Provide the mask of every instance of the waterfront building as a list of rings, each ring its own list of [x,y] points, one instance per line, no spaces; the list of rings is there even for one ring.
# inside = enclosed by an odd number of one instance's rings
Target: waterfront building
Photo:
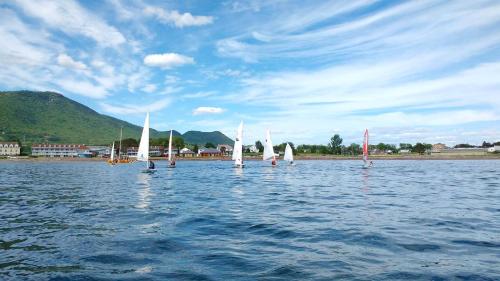
[[[16,142],[0,142],[0,156],[16,156],[20,155],[20,147],[18,143]]]
[[[164,152],[165,150],[163,146],[150,146],[149,149],[149,156],[156,157],[160,157],[164,155]],[[137,155],[138,147],[130,147],[128,148],[127,149],[127,155],[130,157],[137,157]],[[168,150],[167,153],[168,155]]]
[[[230,155],[232,153],[233,149],[234,148],[230,145],[226,144],[220,144],[218,145],[217,146],[217,150],[221,152],[222,155]]]
[[[206,148],[202,147],[204,148],[200,148],[198,152],[198,156],[205,157],[211,157],[218,156],[222,156],[222,154],[219,150],[211,148]]]
[[[436,143],[438,144],[433,144],[432,146],[431,153],[439,153],[449,148],[444,144],[440,143]]]
[[[32,156],[51,157],[84,157],[86,158],[91,156],[91,152],[90,152],[88,147],[83,144],[32,144]]]
[[[193,157],[197,154],[191,150],[187,148],[182,148],[184,149],[181,149],[179,154],[180,154],[181,157]]]
[[[173,146],[172,147],[172,155],[174,156],[179,155],[179,149],[177,147]],[[168,147],[166,148],[164,148],[164,152],[163,156],[168,157]]]
[[[494,145],[496,146],[490,147],[486,150],[491,153],[498,152],[500,152],[500,146],[498,145]]]

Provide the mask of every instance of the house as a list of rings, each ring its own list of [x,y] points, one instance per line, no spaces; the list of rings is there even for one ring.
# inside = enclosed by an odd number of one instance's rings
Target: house
[[[109,157],[111,153],[111,147],[109,146],[87,146],[91,154],[94,156],[104,157],[107,156]]]
[[[486,150],[491,153],[498,152],[500,152],[500,145],[496,145],[492,147],[490,147]]]
[[[211,157],[222,156],[222,154],[219,150],[211,148],[200,148],[198,152],[198,156],[203,157]]]
[[[409,154],[412,152],[408,149],[400,149],[399,152],[401,154]]]
[[[179,155],[179,149],[177,147],[173,146],[172,147],[172,155]],[[168,148],[166,148],[165,147],[163,156],[168,157]]]
[[[224,155],[228,155],[232,153],[233,149],[234,148],[230,145],[226,144],[221,144],[217,145],[217,150],[221,152],[223,156]]]
[[[18,143],[16,142],[0,142],[0,156],[16,156],[20,155],[20,147]]]
[[[181,157],[193,157],[197,154],[191,150],[187,148],[182,148],[184,149],[181,149],[179,154],[180,154]]]
[[[91,153],[88,147],[83,144],[32,144],[32,156],[53,157],[90,157]]]
[[[255,145],[246,145],[248,146],[244,146],[244,149],[245,151],[248,150],[252,153],[258,153],[259,151]]]
[[[449,148],[444,144],[440,143],[436,143],[438,144],[433,144],[432,146],[431,153],[439,153]]]

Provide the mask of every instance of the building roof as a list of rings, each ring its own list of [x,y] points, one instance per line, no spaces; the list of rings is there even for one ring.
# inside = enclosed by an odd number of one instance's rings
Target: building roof
[[[88,147],[83,144],[32,144],[32,148],[71,148],[84,149],[88,149],[86,148]]]
[[[220,153],[220,151],[216,149],[212,148],[200,148],[199,151],[199,153],[212,153],[210,154]]]
[[[0,146],[7,147],[11,146],[12,145],[14,147],[18,146],[17,147],[20,145],[16,142],[0,142]]]
[[[196,153],[191,150],[187,148],[184,148],[180,150],[180,153],[183,154],[193,154]]]
[[[232,151],[233,149],[234,148],[230,145],[226,144],[220,144],[218,145],[217,146],[217,150],[221,150],[221,148],[225,148],[227,152],[228,151]]]

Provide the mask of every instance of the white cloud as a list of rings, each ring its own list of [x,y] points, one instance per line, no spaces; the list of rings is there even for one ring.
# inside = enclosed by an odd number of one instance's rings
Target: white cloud
[[[76,80],[70,77],[65,77],[53,82],[62,88],[67,91],[80,95],[85,96],[90,98],[101,99],[105,98],[108,94],[107,90],[103,86],[96,85],[87,81]]]
[[[154,84],[147,84],[146,86],[142,88],[142,91],[149,93],[152,93],[157,90],[157,86]]]
[[[159,100],[153,103],[140,105],[134,104],[129,104],[117,106],[106,103],[99,103],[103,111],[110,113],[123,115],[130,114],[137,114],[149,112],[155,112],[163,109],[169,106],[171,102],[171,98],[164,98],[166,99]]]
[[[184,13],[182,14],[177,11],[173,10],[174,11],[168,11],[158,7],[153,7],[149,6],[144,9],[146,15],[154,16],[161,22],[168,24],[174,24],[175,26],[180,28],[188,26],[198,26],[210,24],[213,22],[213,17],[209,16],[194,16],[189,13]]]
[[[198,92],[190,94],[186,94],[181,97],[185,98],[204,98],[209,97],[215,95],[215,92],[213,91],[205,91],[203,92]]]
[[[101,45],[106,46],[116,46],[126,42],[125,38],[115,27],[111,26],[91,12],[80,6],[77,2],[72,0],[60,1],[41,0],[37,1],[23,0],[16,0],[13,3],[22,9],[25,14],[38,19],[42,20],[45,24],[51,28],[60,30],[69,35],[83,35],[94,40]]]
[[[171,68],[188,64],[193,64],[195,63],[193,58],[186,56],[174,53],[165,53],[163,54],[155,54],[147,55],[144,59],[144,64],[150,66],[160,67],[167,68]]]
[[[76,61],[72,58],[69,56],[65,54],[60,54],[57,58],[57,60],[58,64],[64,67],[70,68],[78,70],[86,70],[87,68],[87,66],[82,62]]]
[[[211,114],[219,114],[224,112],[224,109],[217,107],[199,107],[193,110],[193,115]]]

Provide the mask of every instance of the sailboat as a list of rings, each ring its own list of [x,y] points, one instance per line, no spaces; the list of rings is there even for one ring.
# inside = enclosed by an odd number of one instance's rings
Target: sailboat
[[[121,127],[120,130],[120,135],[119,150],[118,159],[118,163],[130,163],[130,159],[129,161],[128,157],[124,158],[122,158],[122,141],[123,135],[122,131],[123,127]]]
[[[114,165],[116,164],[115,159],[115,149],[114,142],[113,142],[110,154],[110,159],[108,161],[109,164]]]
[[[368,168],[372,166],[372,162],[370,161],[368,161],[368,146],[369,136],[368,129],[365,129],[363,147],[363,156],[364,168]]]
[[[146,116],[142,133],[138,151],[137,152],[137,160],[146,162],[146,170],[143,170],[143,172],[150,173],[152,173],[156,171],[155,167],[153,162],[149,160],[149,111],[146,115]]]
[[[176,163],[175,164],[175,159],[173,159],[172,152],[172,140],[173,134],[172,136],[172,131],[171,129],[169,141],[168,154],[169,167],[174,168]]]
[[[263,158],[264,161],[268,160],[272,160],[272,166],[276,166],[277,162],[273,146],[270,135],[270,131],[268,130],[267,129],[265,143],[264,149]]]
[[[289,143],[288,142],[285,149],[284,160],[289,162],[289,164],[293,164],[294,161],[293,156],[293,152],[291,147]]]
[[[241,121],[239,126],[237,130],[237,134],[235,140],[232,157],[232,160],[234,160],[234,166],[238,168],[242,168],[244,167],[243,158],[243,144],[242,140],[243,128],[243,121]]]

